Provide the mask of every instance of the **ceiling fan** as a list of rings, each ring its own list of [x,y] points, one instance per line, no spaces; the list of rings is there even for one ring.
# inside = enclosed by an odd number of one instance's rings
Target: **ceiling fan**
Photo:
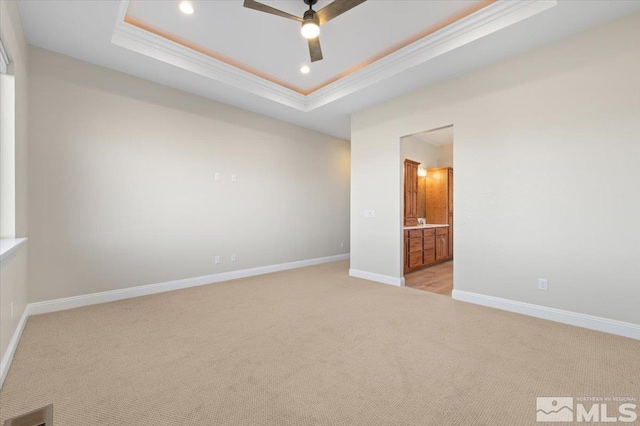
[[[296,16],[264,4],[254,0],[244,0],[244,7],[256,10],[297,21],[302,23],[301,32],[304,37],[308,40],[311,62],[315,62],[323,59],[319,38],[320,26],[362,3],[367,0],[336,0],[317,12],[313,10],[313,7],[319,0],[302,0],[310,7],[304,14],[302,18]]]

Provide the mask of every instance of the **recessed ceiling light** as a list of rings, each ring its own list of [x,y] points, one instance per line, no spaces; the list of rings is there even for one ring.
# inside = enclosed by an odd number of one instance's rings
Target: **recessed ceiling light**
[[[194,13],[194,9],[193,6],[190,1],[186,0],[181,0],[179,3],[179,9],[185,14],[190,15]]]
[[[300,72],[304,74],[308,74],[310,71],[310,67],[306,65],[304,65],[300,68]]]

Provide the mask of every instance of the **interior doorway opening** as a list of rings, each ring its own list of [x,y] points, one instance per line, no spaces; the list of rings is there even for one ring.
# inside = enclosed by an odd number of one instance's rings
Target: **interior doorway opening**
[[[403,243],[403,266],[405,286],[451,297],[453,286],[454,236],[453,181],[453,153],[454,133],[453,125],[439,128],[407,136],[401,138],[401,158],[403,169],[403,221],[402,225]]]

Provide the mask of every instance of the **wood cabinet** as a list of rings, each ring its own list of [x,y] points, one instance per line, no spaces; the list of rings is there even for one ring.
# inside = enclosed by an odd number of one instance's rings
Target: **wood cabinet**
[[[405,233],[405,269],[414,269],[423,266],[423,234],[422,230],[407,230]]]
[[[414,270],[431,265],[448,258],[448,228],[444,225],[443,227],[422,229],[404,230],[404,249],[405,255],[404,268],[405,272]]]
[[[407,159],[404,162],[404,226],[416,226],[418,222],[418,169],[420,163]]]
[[[453,169],[451,168],[449,169],[448,192],[448,222],[449,226],[448,241],[448,254],[449,258],[453,258],[453,231],[454,227],[453,218],[453,182]]]
[[[435,261],[439,261],[444,260],[450,258],[448,253],[449,249],[449,239],[448,230],[444,227],[444,231],[436,234],[435,241]],[[443,228],[437,229],[439,230]]]
[[[453,234],[454,230],[453,205],[453,169],[449,167],[443,168],[428,169],[427,173],[426,184],[426,217],[427,223],[438,224],[449,224],[446,238],[442,238],[438,243],[446,244],[446,251],[443,247],[439,254],[446,253],[444,258],[451,259],[453,256]],[[436,251],[436,257],[438,260],[438,251]]]
[[[453,232],[454,226],[453,219],[453,215],[454,214],[450,213],[448,222],[449,226],[448,241],[448,256],[449,258],[453,258]]]

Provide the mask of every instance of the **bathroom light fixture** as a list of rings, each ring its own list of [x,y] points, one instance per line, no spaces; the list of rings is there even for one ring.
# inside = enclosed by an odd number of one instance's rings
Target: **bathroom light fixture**
[[[304,74],[308,74],[310,71],[310,67],[306,65],[304,65],[300,68],[300,72]]]
[[[179,9],[185,14],[190,15],[194,13],[194,9],[192,4],[190,1],[186,0],[183,0],[179,1]]]
[[[425,167],[419,166],[418,169],[418,176],[423,177],[427,176],[427,169]]]

